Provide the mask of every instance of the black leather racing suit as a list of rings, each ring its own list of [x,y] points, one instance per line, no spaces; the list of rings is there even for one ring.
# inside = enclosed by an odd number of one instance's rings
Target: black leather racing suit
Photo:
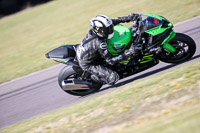
[[[98,64],[98,59],[99,57],[103,58],[107,61],[108,61],[115,58],[115,61],[119,61],[115,57],[110,54],[107,49],[107,44],[105,39],[100,38],[95,34],[94,34],[92,30],[89,30],[88,34],[86,36],[83,40],[81,44],[77,46],[76,50],[77,56],[77,58],[79,62],[80,67],[85,71],[86,71],[90,72],[95,80],[100,82],[104,84],[113,84],[119,80],[119,75],[114,71],[106,67],[99,63]],[[113,23],[113,25],[118,25],[116,24],[122,23],[129,22],[135,19],[136,15],[137,14],[132,14],[127,16],[115,18],[112,19]],[[121,55],[120,59],[122,57]]]

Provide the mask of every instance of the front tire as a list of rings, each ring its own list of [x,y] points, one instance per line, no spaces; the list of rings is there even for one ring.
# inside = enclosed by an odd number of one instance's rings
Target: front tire
[[[176,50],[174,53],[170,53],[170,52],[163,50],[161,53],[160,52],[158,56],[159,60],[160,60],[167,63],[180,63],[185,61],[191,58],[194,54],[196,50],[196,45],[193,39],[187,35],[180,33],[176,33],[175,37],[171,40],[170,40],[169,44],[173,46]]]
[[[73,90],[64,90],[62,87],[62,81],[65,80],[72,79],[76,79],[81,76],[81,75],[83,72],[81,68],[72,66],[67,66],[63,68],[60,72],[58,76],[58,83],[59,85],[62,89],[64,91],[67,93],[71,94],[72,95],[79,96],[83,96],[93,93],[97,92],[102,86],[102,84],[95,84],[95,86],[89,86],[89,89]]]

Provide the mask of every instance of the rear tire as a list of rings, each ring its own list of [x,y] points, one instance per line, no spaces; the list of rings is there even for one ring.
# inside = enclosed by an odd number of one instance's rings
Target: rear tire
[[[169,53],[169,52],[164,50],[160,53],[159,54],[158,56],[159,60],[160,60],[167,63],[180,63],[185,61],[191,58],[194,54],[196,50],[196,45],[193,39],[187,35],[180,33],[176,33],[175,37],[171,40],[170,40],[169,44],[170,44],[177,50],[173,53]]]
[[[94,86],[89,86],[89,89],[82,90],[63,90],[62,86],[62,81],[71,78],[71,79],[80,77],[83,72],[81,68],[79,67],[69,66],[67,66],[63,68],[60,72],[58,76],[58,83],[60,87],[61,87],[63,91],[72,95],[79,96],[84,96],[98,91],[102,86],[102,84],[95,84],[95,88]]]

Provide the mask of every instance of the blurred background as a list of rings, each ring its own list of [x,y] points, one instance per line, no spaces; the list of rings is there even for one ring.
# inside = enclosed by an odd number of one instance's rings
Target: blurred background
[[[0,13],[2,18],[0,20],[0,83],[2,83],[31,73],[51,66],[56,64],[54,61],[46,59],[44,55],[50,50],[64,44],[76,44],[80,43],[90,28],[89,24],[89,20],[95,16],[100,14],[109,16],[110,17],[117,17],[129,15],[131,13],[140,13],[145,14],[151,13],[163,16],[173,23],[180,22],[196,16],[200,15],[200,0],[167,0],[163,1],[159,0],[124,0],[126,1],[118,0],[51,0],[0,0]]]
[[[8,15],[18,12],[27,8],[29,8],[35,6],[39,4],[45,3],[49,1],[52,1],[50,0],[0,0],[0,18],[1,18]]]
[[[32,73],[47,68],[56,64],[56,62],[45,58],[45,54],[51,50],[64,44],[79,44],[90,29],[89,20],[97,15],[106,15],[110,17],[117,17],[126,16],[132,13],[136,13],[147,14],[151,13],[163,16],[174,24],[200,15],[200,0],[0,0],[0,84]],[[130,119],[137,120],[133,124],[137,127],[129,130],[130,131],[141,132],[141,128],[144,132],[157,132],[155,133],[166,132],[177,133],[177,131],[183,132],[199,133],[200,114],[199,111],[199,84],[199,65],[194,63],[192,68],[188,65],[184,67],[177,72],[178,68],[169,72],[159,76],[155,75],[151,80],[145,78],[139,81],[131,83],[115,92],[99,97],[95,100],[87,101],[66,109],[29,120],[24,123],[18,123],[10,128],[15,133],[21,133],[30,130],[29,133],[36,132],[54,133],[55,128],[60,133],[66,133],[66,128],[71,133],[74,127],[81,131],[87,128],[94,127],[99,127],[103,124],[110,128],[110,124],[114,127],[121,125],[119,121],[126,121]],[[13,85],[13,87],[18,88],[10,93],[4,93],[1,98],[3,104],[0,104],[0,109],[7,113],[1,116],[7,120],[7,117],[13,120],[20,117],[21,111],[25,115],[34,114],[52,107],[59,102],[64,105],[66,101],[72,102],[76,101],[79,102],[83,98],[66,96],[61,90],[57,88],[56,80],[51,77],[46,82],[34,82],[21,87]],[[199,31],[199,26],[189,31],[196,35]],[[6,129],[2,133],[13,133]],[[131,23],[122,25],[130,26]],[[38,75],[37,80],[42,80]],[[198,129],[195,132],[191,129]],[[37,129],[31,131],[30,128]],[[188,71],[184,71],[187,67]],[[78,111],[83,114],[76,113]],[[118,131],[121,132],[122,128]]]

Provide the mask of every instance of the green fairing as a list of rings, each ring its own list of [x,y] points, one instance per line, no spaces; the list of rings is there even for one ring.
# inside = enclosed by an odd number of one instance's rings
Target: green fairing
[[[150,29],[146,31],[145,32],[154,36],[157,35],[161,34],[162,33],[166,30],[173,27],[173,25],[174,24],[170,23],[168,25],[168,27],[164,28],[162,28],[162,25],[160,25],[154,28]],[[164,18],[160,16],[153,14],[143,14],[145,15],[153,17],[160,20],[165,20],[169,22],[167,19]]]
[[[130,29],[122,25],[117,25],[115,26],[114,27],[114,36],[110,39],[107,40],[107,44],[108,50],[112,55],[118,55],[126,48],[129,43],[131,39],[131,33]],[[168,29],[173,28],[173,24],[171,23],[166,19],[160,16],[153,14],[144,14],[144,16],[150,16],[157,19],[161,20],[165,20],[169,22],[168,27],[162,27],[162,25],[158,25],[158,26],[151,29],[145,31],[145,32],[154,36],[158,35],[162,33]],[[162,42],[163,48],[169,51],[170,52],[175,52],[175,48],[168,43],[175,35],[176,34],[173,30],[168,37]],[[120,63],[127,63],[127,61],[123,61]]]
[[[153,36],[158,35],[162,33],[166,30],[170,28],[173,28],[173,24],[171,23],[166,19],[160,16],[153,14],[146,14],[144,15],[150,16],[156,18],[160,20],[165,20],[169,22],[168,27],[164,28],[163,29],[162,25],[160,25],[154,28],[150,29],[146,31],[145,32],[152,35]],[[175,52],[175,48],[168,43],[176,34],[173,30],[172,31],[168,37],[163,41],[161,45],[162,45],[164,46],[162,47],[170,52]]]
[[[145,32],[154,36],[157,35],[161,34],[162,33],[167,29],[169,28],[161,28],[162,25],[159,26],[152,29],[150,29],[146,31]]]
[[[114,27],[114,36],[110,39],[107,40],[107,44],[108,50],[112,55],[117,55],[124,50],[129,43],[131,39],[131,33],[130,29],[122,25],[117,25],[115,26]]]

